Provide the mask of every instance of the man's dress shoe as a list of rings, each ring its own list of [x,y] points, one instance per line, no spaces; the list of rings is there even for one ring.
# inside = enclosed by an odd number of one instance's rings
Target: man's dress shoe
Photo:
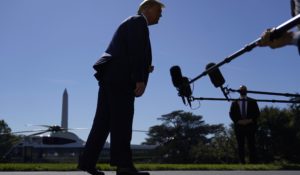
[[[118,166],[117,170],[116,175],[150,175],[150,173],[146,172],[141,172],[137,171],[134,167],[126,168],[119,168]]]
[[[96,168],[88,168],[78,165],[78,167],[77,168],[83,171],[85,171],[90,174],[93,175],[105,175],[104,172],[103,172],[100,170]]]

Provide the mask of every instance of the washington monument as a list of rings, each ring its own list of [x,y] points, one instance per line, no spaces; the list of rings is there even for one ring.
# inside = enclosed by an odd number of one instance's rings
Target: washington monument
[[[62,114],[61,127],[67,130],[68,126],[68,96],[67,89],[65,89],[63,94],[62,105]]]

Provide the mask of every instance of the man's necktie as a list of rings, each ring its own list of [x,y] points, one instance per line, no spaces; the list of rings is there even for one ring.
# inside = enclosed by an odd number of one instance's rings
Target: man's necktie
[[[243,99],[242,102],[242,109],[241,114],[243,118],[246,118],[246,99]]]

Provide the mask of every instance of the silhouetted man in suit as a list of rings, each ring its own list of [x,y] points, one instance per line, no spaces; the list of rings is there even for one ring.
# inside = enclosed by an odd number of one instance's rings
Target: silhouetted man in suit
[[[132,127],[134,111],[134,105],[135,97],[139,97],[143,95],[148,81],[149,73],[153,71],[151,48],[148,26],[157,24],[161,15],[164,5],[158,0],[144,0],[140,5],[137,15],[129,17],[119,26],[103,56],[95,63],[94,68],[96,71],[95,77],[99,82],[98,104],[92,128],[88,137],[83,153],[79,159],[78,168],[91,174],[96,175],[104,175],[104,173],[96,168],[96,164],[101,151],[109,134],[110,134],[110,164],[117,167],[117,175],[149,175],[149,173],[137,171],[133,164],[130,145],[132,134]]]
[[[255,136],[257,128],[257,119],[260,115],[259,106],[258,108],[257,102],[253,99],[249,97],[247,97],[247,87],[245,86],[241,86],[239,90],[240,92],[240,99],[233,102],[232,102],[230,110],[230,117],[234,124],[234,129],[237,141],[238,146],[238,150],[240,161],[242,164],[246,163],[245,160],[245,142],[247,139],[247,143],[249,151],[249,155],[250,163],[256,163],[256,155],[255,140]]]

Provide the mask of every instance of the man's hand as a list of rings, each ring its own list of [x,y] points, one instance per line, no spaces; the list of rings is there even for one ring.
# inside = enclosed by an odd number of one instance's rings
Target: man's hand
[[[134,91],[136,97],[138,97],[142,96],[145,90],[146,85],[145,84],[144,82],[137,82],[136,85],[136,87]]]
[[[251,119],[241,119],[243,120],[239,120],[238,123],[240,125],[247,125],[253,122],[253,120]]]
[[[154,66],[149,66],[148,70],[150,74],[151,73],[154,71]]]
[[[270,38],[271,34],[274,30],[274,28],[272,29],[267,29],[262,35],[260,41],[256,44],[261,47],[268,46],[274,49],[277,48],[279,48],[291,43],[291,42],[293,38],[293,33],[291,32],[287,32],[285,33],[279,38],[271,40]]]

